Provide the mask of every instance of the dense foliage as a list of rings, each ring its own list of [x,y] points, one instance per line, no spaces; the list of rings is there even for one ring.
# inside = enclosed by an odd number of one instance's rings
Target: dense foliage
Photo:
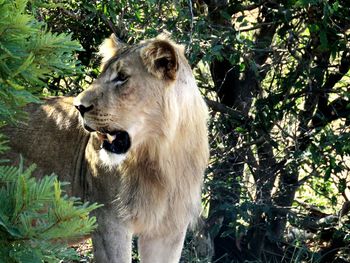
[[[89,234],[96,226],[94,217],[89,218],[89,213],[99,205],[94,204],[82,203],[76,198],[68,198],[61,189],[61,185],[53,175],[44,177],[40,180],[36,180],[31,176],[35,173],[34,164],[25,170],[23,162],[17,167],[7,165],[5,160],[0,157],[0,262],[10,263],[15,262],[60,262],[66,259],[77,259],[77,255],[74,250],[68,248],[67,241],[71,241]],[[15,0],[13,1],[0,1],[0,126],[10,123],[14,126],[16,121],[25,119],[21,107],[30,102],[39,102],[38,96],[42,96],[48,89],[50,81],[61,74],[68,76],[79,71],[73,56],[73,51],[81,50],[80,45],[77,41],[72,41],[68,35],[52,33],[46,28],[44,23],[40,23],[31,15],[27,13],[27,0]],[[7,150],[6,138],[0,134],[0,154]]]
[[[80,49],[79,43],[72,41],[67,34],[54,34],[45,29],[45,24],[39,22],[32,16],[26,13],[27,0],[17,0],[15,1],[0,1],[0,8],[1,17],[0,22],[0,108],[0,117],[1,121],[13,121],[21,115],[18,111],[19,108],[29,102],[37,101],[33,94],[41,94],[42,88],[47,86],[47,79],[53,76],[63,74],[68,75],[76,72],[76,61],[72,56],[72,52]]]
[[[77,259],[77,255],[73,249],[68,249],[65,241],[70,240],[79,239],[93,230],[96,226],[94,217],[89,218],[89,212],[98,207],[97,205],[82,204],[76,199],[71,197],[63,196],[60,184],[54,175],[45,177],[39,181],[31,177],[35,167],[33,166],[25,170],[21,167],[4,166],[0,166],[0,199],[2,204],[0,207],[0,262],[10,263],[15,262],[59,262],[63,259]]]
[[[210,131],[212,155],[206,177],[203,200],[205,206],[203,230],[187,241],[187,248],[184,253],[184,262],[208,262],[212,249],[203,249],[205,232],[210,234],[214,252],[212,262],[302,262],[349,262],[349,256],[349,203],[349,155],[350,151],[349,128],[349,89],[350,47],[348,41],[350,34],[350,2],[346,0],[285,0],[281,1],[261,0],[201,0],[159,1],[155,0],[103,1],[76,0],[72,1],[38,1],[31,1],[31,10],[35,10],[36,17],[48,23],[50,30],[57,33],[70,33],[85,49],[77,53],[84,66],[84,73],[73,78],[59,76],[47,82],[57,94],[78,90],[99,73],[95,53],[102,39],[113,32],[125,42],[132,43],[144,38],[151,37],[164,30],[170,31],[174,39],[186,45],[186,52],[195,73],[198,83],[211,109]]]

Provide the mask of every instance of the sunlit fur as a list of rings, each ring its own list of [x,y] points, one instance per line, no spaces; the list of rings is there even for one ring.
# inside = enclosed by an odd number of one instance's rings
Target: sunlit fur
[[[123,183],[122,192],[118,194],[119,206],[121,211],[129,211],[124,215],[134,219],[134,231],[144,234],[150,234],[156,231],[166,234],[169,228],[186,225],[194,218],[198,217],[200,210],[200,197],[202,178],[208,159],[207,125],[208,111],[197,87],[190,68],[183,54],[183,48],[162,35],[157,38],[141,43],[139,48],[122,57],[113,64],[108,66],[106,74],[89,89],[79,95],[77,99],[79,103],[87,106],[94,103],[94,110],[84,115],[85,122],[92,128],[98,130],[106,127],[110,130],[121,129],[128,131],[131,137],[132,145],[124,160],[118,168],[119,173],[123,174]],[[154,66],[154,60],[160,57],[173,55],[177,57],[171,73],[174,78],[163,78]],[[111,75],[120,70],[131,77],[123,90],[116,94],[115,87],[108,87]],[[102,61],[106,62],[118,53],[117,43],[107,39],[101,47],[101,54],[105,55]],[[104,159],[104,164],[114,162]],[[145,203],[145,195],[150,200]],[[160,48],[156,49],[159,42]]]

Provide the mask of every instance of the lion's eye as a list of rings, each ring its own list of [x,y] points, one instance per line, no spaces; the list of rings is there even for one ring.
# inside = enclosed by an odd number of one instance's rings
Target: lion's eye
[[[125,81],[126,83],[129,77],[123,73],[121,72],[117,73],[119,74],[111,81],[117,86],[119,86],[125,83]]]

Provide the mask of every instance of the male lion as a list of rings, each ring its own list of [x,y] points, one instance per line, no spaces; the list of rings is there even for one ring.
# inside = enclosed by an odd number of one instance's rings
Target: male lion
[[[70,181],[68,193],[105,205],[95,212],[99,226],[92,236],[96,262],[109,263],[131,263],[131,235],[139,235],[138,246],[142,263],[171,263],[179,261],[187,227],[199,215],[202,178],[208,159],[207,120],[208,114],[206,105],[197,87],[190,68],[184,56],[183,48],[162,35],[133,46],[121,45],[113,35],[102,44],[100,51],[103,57],[101,74],[90,87],[75,98],[61,97],[47,99],[43,105],[31,105],[26,108],[30,117],[27,125],[23,124],[16,127],[8,127],[2,130],[10,137],[12,150],[18,152],[38,165],[38,176],[47,173],[55,172],[61,180]]]

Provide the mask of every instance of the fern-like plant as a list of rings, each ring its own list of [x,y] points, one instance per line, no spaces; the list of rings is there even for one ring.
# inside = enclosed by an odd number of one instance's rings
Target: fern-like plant
[[[54,34],[47,30],[45,24],[40,22],[36,21],[34,17],[26,12],[26,8],[28,0],[0,0],[0,12],[1,16],[0,23],[0,124],[5,121],[12,122],[24,115],[19,109],[27,103],[32,102],[38,102],[38,100],[33,94],[39,95],[42,89],[46,84],[46,80],[51,76],[56,76],[60,74],[71,74],[78,70],[73,54],[74,51],[81,50],[80,44],[76,41],[72,41],[70,36],[65,34]]]
[[[31,175],[35,168],[34,164],[25,170],[21,164],[19,167],[7,166],[0,166],[0,200],[2,200],[0,207],[0,262],[4,262],[8,263],[15,262],[58,262],[64,259],[74,259],[76,256],[74,250],[67,248],[67,240],[74,240],[90,233],[96,226],[96,221],[95,217],[89,217],[90,212],[99,206],[96,204],[88,205],[88,203],[81,203],[78,199],[62,195],[61,184],[54,175],[46,176],[40,180],[34,179]]]
[[[38,180],[31,176],[36,166],[32,165],[25,170],[22,164],[18,167],[6,166],[6,162],[0,158],[0,263],[16,263],[59,262],[63,260],[76,258],[75,250],[67,248],[67,241],[83,237],[92,231],[96,226],[94,217],[89,217],[89,213],[99,206],[96,204],[81,203],[78,199],[65,196],[61,189],[61,184],[53,174]],[[81,49],[79,43],[71,40],[69,35],[61,34],[57,35],[48,31],[43,23],[36,21],[33,16],[26,12],[27,0],[0,0],[0,127],[9,123],[15,123],[18,119],[23,117],[22,106],[30,102],[39,102],[37,97],[45,86],[49,77],[61,74],[71,74],[79,69],[73,56],[74,51]],[[0,134],[0,154],[7,149],[5,137]]]

